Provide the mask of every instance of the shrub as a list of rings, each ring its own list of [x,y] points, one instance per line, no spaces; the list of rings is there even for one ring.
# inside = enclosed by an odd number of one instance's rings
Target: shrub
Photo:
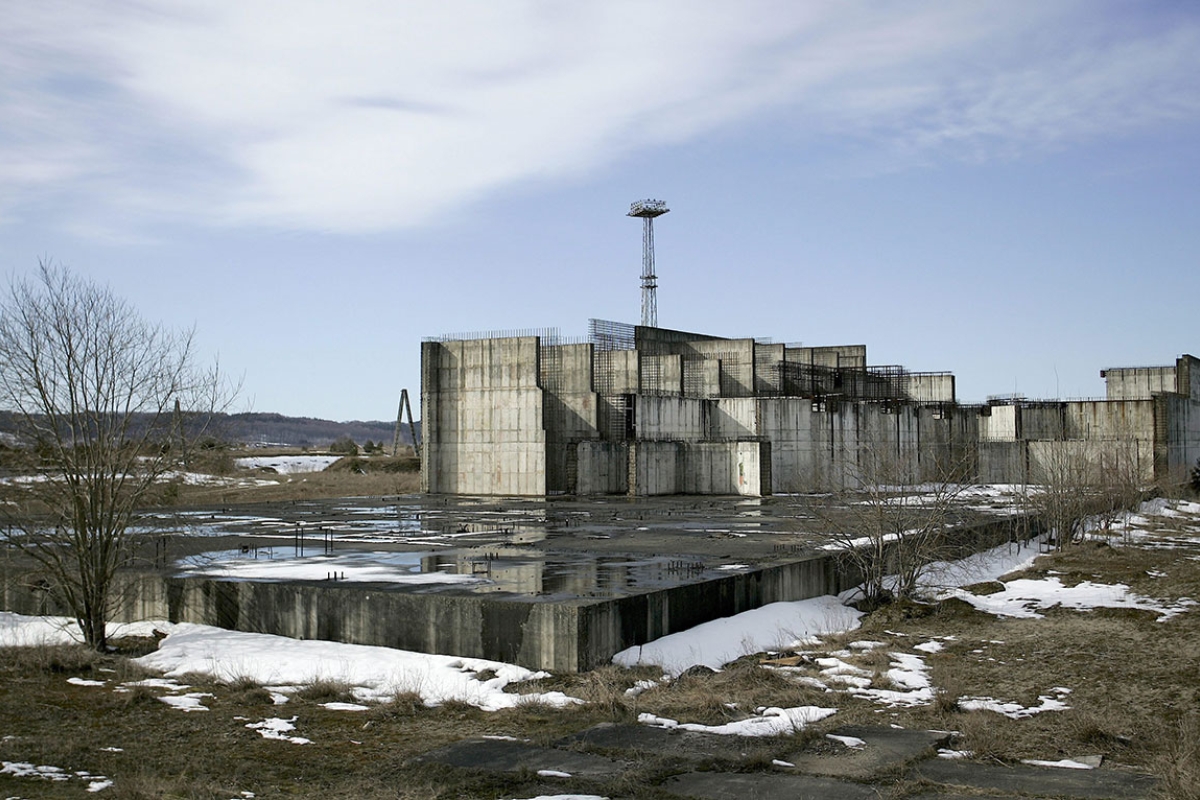
[[[293,696],[298,699],[314,703],[337,702],[356,702],[351,686],[343,682],[321,678],[317,678],[307,685],[298,690]]]

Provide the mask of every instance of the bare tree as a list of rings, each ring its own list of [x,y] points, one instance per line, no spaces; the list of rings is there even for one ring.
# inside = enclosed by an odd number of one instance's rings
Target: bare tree
[[[1108,438],[1059,440],[1031,443],[1030,485],[1024,494],[1030,510],[1054,533],[1055,546],[1060,549],[1083,540],[1090,519],[1107,531],[1119,516],[1136,505],[1143,495],[1144,469],[1136,438],[1131,435],[1119,433]]]
[[[226,391],[217,369],[195,366],[192,331],[177,332],[144,320],[133,307],[107,290],[56,265],[43,262],[35,280],[14,279],[0,305],[0,407],[10,414],[23,447],[37,473],[29,480],[9,484],[16,494],[4,507],[16,544],[39,564],[51,589],[74,615],[88,645],[104,648],[116,573],[132,559],[131,525],[184,453],[188,439],[198,434]]]
[[[971,486],[974,469],[969,455],[928,470],[920,477],[896,456],[869,451],[861,453],[845,485],[857,488],[810,501],[810,511],[823,523],[830,541],[827,547],[838,550],[842,561],[861,581],[862,604],[873,608],[895,599],[909,599],[917,593],[922,576],[932,562],[959,556],[960,548],[953,535],[958,497]]]

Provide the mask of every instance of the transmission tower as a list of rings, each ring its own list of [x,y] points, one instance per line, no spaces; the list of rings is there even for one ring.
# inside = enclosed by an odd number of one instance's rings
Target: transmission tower
[[[657,327],[657,304],[656,299],[657,277],[655,273],[653,219],[669,212],[665,202],[651,199],[633,202],[627,216],[643,218],[643,267],[641,276],[642,298],[642,306],[641,325],[647,327]]]

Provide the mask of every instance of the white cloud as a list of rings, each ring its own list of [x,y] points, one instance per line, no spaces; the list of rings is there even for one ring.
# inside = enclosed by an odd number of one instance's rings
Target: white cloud
[[[961,150],[977,158],[1067,143],[1197,116],[1200,30],[1194,18],[1131,26],[1100,14],[1109,4],[1062,2],[1015,8],[1010,2],[908,3],[890,10],[874,4],[755,1],[740,3],[611,0],[603,3],[482,2],[199,2],[171,4],[16,3],[0,36],[0,113],[6,121],[0,139],[0,213],[14,218],[36,198],[54,194],[119,218],[197,216],[210,222],[354,232],[421,225],[441,213],[522,181],[573,178],[610,164],[641,147],[681,141],[773,111],[798,137],[847,134],[922,153]]]

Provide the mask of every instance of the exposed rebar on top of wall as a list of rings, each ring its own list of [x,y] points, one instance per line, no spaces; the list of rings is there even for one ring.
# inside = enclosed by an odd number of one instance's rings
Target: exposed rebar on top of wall
[[[541,340],[542,344],[549,345],[559,344],[565,342],[558,328],[537,328],[485,331],[461,333],[452,333],[424,338],[425,342],[473,341],[477,340],[530,337],[537,337]]]
[[[594,318],[589,320],[589,338],[597,351],[628,350],[635,350],[635,341],[636,325]]]

